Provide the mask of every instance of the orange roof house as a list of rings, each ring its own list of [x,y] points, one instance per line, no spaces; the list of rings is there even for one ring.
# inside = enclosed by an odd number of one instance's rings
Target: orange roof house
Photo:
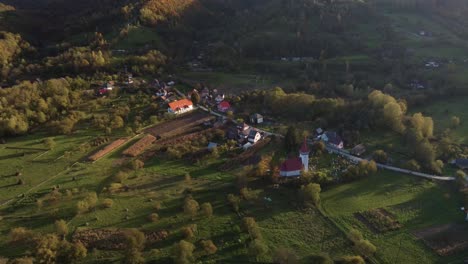
[[[180,114],[194,110],[193,109],[193,102],[187,99],[183,99],[181,100],[176,101],[169,103],[169,105],[168,112],[174,114]]]

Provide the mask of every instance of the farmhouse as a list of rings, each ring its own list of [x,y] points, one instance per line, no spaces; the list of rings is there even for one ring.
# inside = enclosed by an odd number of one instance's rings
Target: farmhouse
[[[344,148],[344,143],[340,136],[335,132],[326,132],[320,136],[321,140],[330,145],[337,148],[342,149]]]
[[[222,102],[218,104],[218,111],[223,112],[227,112],[231,107],[230,103],[226,101],[222,101]]]
[[[168,112],[172,114],[180,114],[188,112],[193,110],[193,102],[187,99],[181,99],[183,100],[176,101],[169,103],[169,105]]]
[[[250,122],[253,124],[259,124],[263,123],[264,120],[262,115],[261,115],[257,113],[250,116]]]

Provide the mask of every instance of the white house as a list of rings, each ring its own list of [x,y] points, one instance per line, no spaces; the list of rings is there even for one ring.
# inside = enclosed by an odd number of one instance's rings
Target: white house
[[[320,136],[321,140],[328,144],[340,149],[343,149],[344,147],[344,143],[340,136],[335,132],[326,132]]]
[[[257,113],[252,115],[251,114],[250,119],[251,123],[256,124],[260,124],[264,122],[263,116]]]
[[[186,99],[181,99],[183,100],[176,101],[169,103],[169,105],[168,112],[172,114],[180,114],[188,112],[194,110],[192,101]]]
[[[257,143],[260,139],[261,141],[261,134],[256,130],[252,129],[249,134],[248,137],[248,142],[252,143],[253,144]]]

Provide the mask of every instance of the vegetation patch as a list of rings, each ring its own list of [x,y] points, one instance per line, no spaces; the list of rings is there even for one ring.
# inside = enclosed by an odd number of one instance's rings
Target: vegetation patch
[[[396,220],[394,215],[390,213],[386,210],[382,208],[377,209],[373,209],[355,214],[355,217],[362,222],[367,226],[373,231],[377,233],[382,233],[399,229],[402,227],[398,220]]]
[[[121,250],[126,249],[127,245],[125,235],[127,230],[123,229],[95,229],[91,230],[84,230],[75,232],[72,239],[73,242],[81,242],[84,246],[88,248],[92,248],[102,250]],[[144,232],[145,237],[147,242],[151,244],[165,240],[169,235],[168,231],[152,231]]]

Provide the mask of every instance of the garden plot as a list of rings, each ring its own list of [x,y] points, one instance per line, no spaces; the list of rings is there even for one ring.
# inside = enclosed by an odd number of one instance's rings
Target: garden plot
[[[372,209],[367,211],[356,213],[355,216],[357,219],[363,223],[371,230],[375,233],[383,233],[401,228],[401,225],[394,215],[390,213],[386,210],[382,208],[377,209]]]
[[[151,135],[147,135],[141,139],[124,151],[123,154],[124,155],[132,157],[135,157],[139,155],[144,152],[145,148],[146,149],[152,144],[156,141],[156,137],[155,137]]]
[[[147,129],[144,131],[156,137],[167,138],[179,135],[180,134],[186,133],[195,127],[199,126],[208,121],[210,121],[215,118],[204,112],[194,112],[172,120],[157,125]]]
[[[91,161],[96,161],[113,151],[124,144],[129,139],[125,138],[123,138],[114,141],[101,150],[90,156],[89,157],[88,159]]]
[[[457,252],[462,252],[468,249],[468,226],[460,224],[448,224],[446,225],[436,226],[412,232],[418,238],[425,242],[424,243],[438,254],[442,256],[448,256],[453,254]]]

